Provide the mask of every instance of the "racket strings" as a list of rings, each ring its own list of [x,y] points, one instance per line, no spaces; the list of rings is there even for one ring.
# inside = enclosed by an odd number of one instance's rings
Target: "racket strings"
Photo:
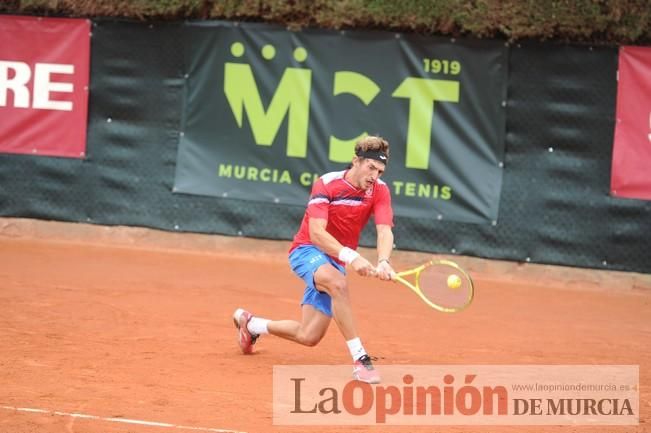
[[[467,305],[472,300],[472,283],[462,272],[450,265],[435,264],[424,269],[419,276],[419,287],[423,295],[431,302],[444,308],[459,309]]]

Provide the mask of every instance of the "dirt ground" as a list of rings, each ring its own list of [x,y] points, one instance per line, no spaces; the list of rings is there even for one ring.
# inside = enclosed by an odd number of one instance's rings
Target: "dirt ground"
[[[477,289],[474,304],[461,314],[444,314],[433,311],[400,285],[351,276],[351,294],[359,330],[369,351],[382,364],[635,364],[640,366],[640,426],[530,426],[435,427],[431,426],[273,426],[272,421],[272,368],[279,364],[349,364],[346,346],[334,325],[317,348],[302,347],[267,335],[259,341],[255,356],[240,355],[231,318],[234,308],[242,306],[267,318],[299,318],[302,286],[285,261],[288,242],[167,233],[143,229],[116,228],[0,218],[0,433],[64,433],[235,431],[255,433],[270,432],[595,432],[651,432],[651,277],[646,275],[519,264],[456,257],[475,277]],[[424,254],[396,252],[393,266],[400,268],[423,261]]]

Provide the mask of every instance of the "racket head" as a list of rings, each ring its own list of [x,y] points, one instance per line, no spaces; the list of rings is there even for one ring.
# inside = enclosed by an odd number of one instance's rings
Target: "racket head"
[[[474,284],[470,276],[457,263],[447,260],[432,260],[407,272],[397,274],[397,279],[405,281],[402,277],[415,273],[414,284],[410,285],[427,305],[441,312],[452,313],[465,309],[472,301],[474,297]]]

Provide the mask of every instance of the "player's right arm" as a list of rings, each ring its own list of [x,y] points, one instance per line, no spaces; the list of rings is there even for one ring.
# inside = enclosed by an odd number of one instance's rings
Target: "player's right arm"
[[[327,224],[327,219],[323,218],[309,217],[309,229],[310,239],[313,244],[323,251],[332,256],[337,257],[341,260],[349,264],[359,274],[363,276],[371,275],[375,269],[371,263],[354,250],[344,246],[326,230]]]

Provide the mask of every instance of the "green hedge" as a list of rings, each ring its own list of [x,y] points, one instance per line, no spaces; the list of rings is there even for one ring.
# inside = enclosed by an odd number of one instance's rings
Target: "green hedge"
[[[557,40],[606,44],[646,44],[651,42],[651,1],[646,0],[335,0],[134,0],[6,0],[0,3],[0,12],[43,15],[95,17],[120,17],[144,20],[155,19],[219,19],[279,23],[295,29],[304,27],[380,29],[442,35],[502,38],[512,41],[524,39]]]

